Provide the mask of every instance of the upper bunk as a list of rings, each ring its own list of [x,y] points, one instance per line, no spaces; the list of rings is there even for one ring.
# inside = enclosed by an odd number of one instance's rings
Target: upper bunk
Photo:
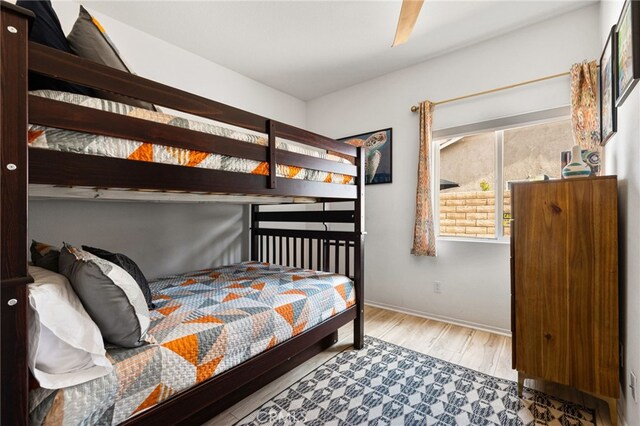
[[[14,126],[15,130],[5,129],[4,135],[14,133],[15,137],[3,141],[3,146],[10,142],[27,147],[29,196],[40,198],[97,198],[150,201],[228,201],[266,203],[358,200],[361,195],[364,171],[364,159],[360,148],[163,84],[29,41],[23,35],[13,33],[20,41],[3,46],[12,61],[3,61],[2,76],[4,127]],[[101,91],[110,92],[197,117],[194,121],[161,112],[141,111],[132,106],[61,92],[27,92],[29,71]],[[169,161],[142,155],[109,155],[117,151],[131,153],[132,147],[140,146],[176,153]],[[64,134],[67,143],[42,143],[42,133]],[[189,156],[213,160],[196,164],[177,158]],[[73,146],[93,135],[92,149]],[[22,11],[3,2],[3,9],[18,13]]]

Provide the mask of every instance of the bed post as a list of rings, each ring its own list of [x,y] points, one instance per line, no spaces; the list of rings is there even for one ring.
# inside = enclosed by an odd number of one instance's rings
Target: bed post
[[[1,393],[0,403],[1,423],[8,425],[26,425],[28,417],[27,314],[27,284],[33,281],[27,271],[27,196],[28,174],[27,121],[27,56],[29,20],[34,15],[24,9],[2,1],[0,5],[0,59],[1,63],[0,88],[2,95],[2,104],[0,110],[0,176],[1,196],[0,209],[1,255],[0,278],[1,353],[0,357]]]
[[[354,273],[356,296],[357,316],[354,322],[354,349],[362,349],[364,345],[364,265],[365,261],[364,252],[365,224],[365,155],[364,148],[360,147],[357,151],[356,164],[358,169],[357,186],[357,198],[354,204],[354,229],[356,236],[354,251]]]

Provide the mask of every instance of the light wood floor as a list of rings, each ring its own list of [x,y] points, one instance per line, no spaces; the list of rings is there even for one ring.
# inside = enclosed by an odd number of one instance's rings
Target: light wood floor
[[[500,335],[382,309],[367,306],[365,310],[365,334],[488,374],[502,378],[517,381],[517,373],[511,369],[511,338]],[[339,342],[333,346],[258,391],[207,422],[206,426],[222,426],[231,425],[247,415],[339,352],[352,345],[352,323],[339,330]],[[610,426],[607,404],[591,396],[566,387],[549,383],[527,380],[525,386],[539,390],[563,399],[579,403],[597,409],[598,425]]]

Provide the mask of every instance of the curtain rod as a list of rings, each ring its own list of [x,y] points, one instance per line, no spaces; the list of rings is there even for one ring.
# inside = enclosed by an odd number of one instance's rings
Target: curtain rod
[[[566,76],[570,75],[570,72],[565,72],[546,76],[513,84],[492,89],[461,96],[448,99],[436,102],[433,102],[434,106],[457,101],[469,98],[487,94],[493,93],[518,87],[534,83]],[[410,108],[412,112],[416,112],[419,110],[419,106],[414,105]]]

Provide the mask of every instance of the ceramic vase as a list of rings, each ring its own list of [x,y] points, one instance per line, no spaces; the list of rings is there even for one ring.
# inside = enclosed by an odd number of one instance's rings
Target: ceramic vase
[[[591,174],[591,169],[589,165],[584,161],[582,157],[582,153],[581,149],[579,145],[574,145],[572,148],[572,152],[570,161],[562,170],[562,174],[564,178],[586,177]]]

